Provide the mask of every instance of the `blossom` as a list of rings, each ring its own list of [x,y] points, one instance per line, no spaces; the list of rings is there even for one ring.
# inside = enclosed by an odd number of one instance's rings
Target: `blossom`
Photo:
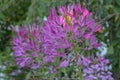
[[[33,26],[26,27],[28,26],[23,26],[23,27],[17,30],[17,36],[14,40],[13,42],[14,44],[13,48],[15,57],[16,57],[17,64],[22,68],[24,67],[35,68],[36,66],[40,67],[39,64],[41,61],[37,61],[38,58],[43,56],[41,55],[43,54],[39,54],[40,50],[41,52],[41,47],[40,49],[42,42],[42,37],[40,33],[40,28],[37,27],[36,24],[31,25]]]
[[[78,60],[77,65],[80,66],[82,65],[82,61],[80,57],[78,57]]]
[[[56,72],[57,70],[52,66],[50,66],[50,73],[52,74]]]
[[[59,68],[68,67],[69,63],[69,61],[68,60],[64,60],[64,61],[60,63]]]
[[[18,65],[22,68],[26,67],[32,69],[39,69],[41,68],[48,63],[51,63],[47,66],[50,68],[50,72],[53,73],[57,71],[57,69],[59,69],[70,66],[70,63],[75,62],[77,63],[78,67],[81,66],[82,66],[83,76],[86,80],[110,80],[114,80],[112,77],[112,73],[110,72],[108,67],[109,61],[103,57],[93,58],[95,57],[85,57],[79,53],[81,49],[87,51],[91,50],[92,49],[100,47],[101,45],[98,40],[95,33],[97,32],[101,32],[101,25],[96,26],[96,22],[94,18],[92,17],[92,13],[84,6],[80,6],[80,4],[72,4],[74,5],[62,6],[57,9],[57,11],[54,7],[51,11],[49,16],[47,20],[42,22],[42,23],[39,27],[35,24],[32,25],[28,27],[26,26],[22,26],[22,28],[16,29],[17,35],[17,36],[13,41],[14,47],[13,45],[14,55],[16,57],[16,61]],[[61,63],[56,64],[55,62],[56,58]]]
[[[67,59],[67,55],[65,54],[70,54],[68,53],[74,51],[74,47],[77,45],[79,45],[78,49],[79,48],[82,48],[83,44],[84,46],[84,50],[91,50],[91,49],[100,47],[101,45],[98,41],[96,37],[95,33],[101,29],[101,26],[95,26],[96,22],[94,18],[93,19],[92,14],[85,6],[81,6],[78,4],[72,4],[74,5],[63,6],[59,7],[57,11],[55,8],[52,8],[50,14],[47,20],[43,22],[41,26],[41,30],[43,37],[43,46],[42,51],[46,56],[44,60],[46,62],[50,62],[54,63],[54,59],[56,58],[60,58],[62,57],[64,61],[66,57]],[[65,55],[62,56],[60,55],[61,53]],[[87,41],[87,45],[86,43]]]
[[[100,57],[96,58],[92,57],[85,58],[84,56],[83,61],[87,59],[90,63],[89,62],[86,66],[86,63],[83,63],[83,77],[87,80],[100,80],[98,79],[103,80],[114,80],[112,76],[112,74],[109,70],[108,65],[109,64],[109,60],[104,58],[105,57]]]
[[[70,52],[74,52],[74,50],[77,45],[77,49],[81,49],[82,48],[85,50],[90,50],[94,48],[97,48],[102,45],[99,43],[95,34],[98,31],[100,31],[101,27],[100,23],[99,26],[95,26],[96,22],[94,18],[92,17],[92,13],[84,6],[80,6],[80,4],[72,4],[74,5],[62,6],[57,9],[57,10],[54,8],[52,8],[47,20],[42,22],[42,23],[39,28],[38,26],[37,28],[36,23],[29,27],[23,26],[22,28],[18,29],[17,30],[17,36],[14,40],[13,42],[14,44],[13,51],[14,49],[14,54],[16,58],[17,64],[19,64],[21,68],[22,67],[26,67],[35,68],[39,66],[40,67],[44,64],[50,63],[54,63],[55,61],[53,60],[62,58],[62,61],[64,61],[57,66],[63,67],[67,67],[69,63],[70,62],[66,61]],[[89,60],[85,60],[86,65],[90,64],[89,63]],[[80,58],[78,61],[78,65],[80,65]],[[73,58],[76,54],[76,53],[72,53],[74,54]],[[75,61],[77,60],[72,59]]]
[[[81,41],[81,44],[85,43],[86,41],[89,42],[89,45],[85,45],[85,47],[90,47],[90,49],[99,47],[100,46],[102,45],[100,44],[99,44],[97,39],[95,33],[101,29],[101,28],[100,24],[99,26],[95,26],[96,22],[94,18],[93,20],[92,13],[84,6],[80,6],[79,4],[75,5],[74,4],[72,5],[68,5],[67,7],[63,6],[59,7],[57,12],[54,7],[51,11],[47,21],[43,22],[45,24],[42,26],[42,30],[44,37],[44,41],[45,47],[50,48],[51,45],[52,48],[52,49],[57,50],[55,49],[61,50],[59,49],[64,49],[73,48],[75,45],[76,44],[72,42],[77,42]],[[59,53],[57,51],[55,52]],[[50,45],[49,47],[48,45]],[[52,46],[53,45],[55,46]]]

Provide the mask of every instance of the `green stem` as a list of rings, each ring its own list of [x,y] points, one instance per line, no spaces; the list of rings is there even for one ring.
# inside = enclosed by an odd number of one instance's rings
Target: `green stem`
[[[99,25],[99,24],[103,24],[105,21],[116,15],[120,15],[120,11],[119,13],[114,13],[107,16],[95,24],[95,27]]]
[[[78,80],[83,80],[83,76],[81,75],[83,75],[82,71],[82,67],[78,67],[79,71],[80,79]]]

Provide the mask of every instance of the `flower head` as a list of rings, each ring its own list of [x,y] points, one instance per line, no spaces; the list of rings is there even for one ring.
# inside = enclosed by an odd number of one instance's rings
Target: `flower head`
[[[98,79],[103,80],[114,80],[112,77],[112,73],[110,72],[108,67],[109,61],[110,60],[106,59],[103,57],[93,58],[95,57],[91,57],[87,58],[84,58],[83,61],[87,59],[88,61],[89,59],[90,64],[89,62],[86,66],[86,63],[83,63],[83,72],[84,74],[83,75],[86,80],[90,80],[88,79],[95,80],[93,79],[98,80],[100,80]]]
[[[53,63],[54,63],[55,58],[59,59],[62,58],[61,61],[63,62],[59,65],[65,67],[66,67],[69,65],[67,61],[68,56],[66,56],[73,52],[74,55],[76,55],[76,53],[74,53],[75,49],[91,50],[92,49],[101,46],[101,44],[99,44],[97,39],[95,33],[101,29],[101,26],[95,26],[96,22],[94,18],[93,20],[92,14],[85,6],[81,6],[78,4],[72,4],[74,5],[63,6],[59,7],[57,11],[55,8],[52,9],[48,18],[46,21],[44,21],[40,27],[38,27],[34,24],[30,27],[29,28],[25,27],[25,26],[20,29],[17,30],[17,38],[14,39],[14,45],[13,49],[16,57],[17,63],[18,65],[19,63],[20,67],[26,67],[35,68],[39,66],[42,66],[42,64]],[[89,63],[88,59],[87,61],[86,59],[86,65],[90,64]],[[80,65],[80,58],[78,61],[78,65]]]
[[[39,65],[40,62],[42,62],[37,60],[38,58],[43,56],[44,55],[38,53],[41,52],[42,37],[41,34],[40,29],[35,25],[37,24],[33,24],[33,25],[29,27],[25,26],[21,27],[23,28],[17,30],[17,36],[14,40],[14,47],[13,47],[15,58],[16,56],[17,65],[18,63],[20,67],[26,67],[33,68],[37,67],[37,68],[41,66],[42,65]]]
[[[76,42],[80,41],[82,44],[87,41],[89,42],[89,45],[85,45],[86,47],[90,47],[92,50],[92,48],[96,48],[102,45],[100,44],[99,44],[97,39],[95,35],[95,32],[99,31],[101,28],[100,24],[99,26],[95,26],[96,21],[92,17],[92,13],[87,10],[85,6],[83,6],[83,7],[78,4],[76,5],[68,5],[67,7],[63,6],[58,8],[58,11],[55,10],[55,8],[52,9],[49,17],[47,21],[46,21],[44,26],[43,27],[43,33],[47,39],[47,40],[49,39],[50,40],[45,43],[53,43],[56,48],[70,48],[75,46],[73,45],[74,46],[70,46],[75,43],[72,42]]]
[[[64,60],[63,63],[62,61],[59,67],[59,68],[68,67],[69,63],[69,61],[68,60]]]

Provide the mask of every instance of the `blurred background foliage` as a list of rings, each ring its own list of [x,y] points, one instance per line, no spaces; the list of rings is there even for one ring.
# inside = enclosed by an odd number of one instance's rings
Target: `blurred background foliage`
[[[114,78],[115,76],[116,80],[120,80],[120,79],[118,79],[120,75],[120,34],[120,0],[79,0],[0,0],[0,72],[1,72],[4,73],[5,76],[0,76],[0,79],[2,79],[1,77],[5,78],[5,80],[20,80],[24,78],[27,75],[25,71],[21,69],[22,71],[20,75],[18,71],[18,76],[14,76],[13,73],[16,70],[19,70],[19,68],[15,63],[15,60],[13,56],[12,45],[12,41],[14,33],[13,31],[16,24],[17,25],[27,24],[31,24],[34,22],[38,23],[38,24],[46,17],[47,17],[52,7],[57,7],[63,5],[71,4],[75,3],[79,3],[83,5],[86,5],[89,10],[91,11],[98,22],[100,21],[103,22],[100,24],[103,24],[103,29],[102,33],[99,34],[99,39],[106,44],[107,51],[106,58],[110,59],[110,60],[112,64],[112,71],[114,74]],[[0,73],[0,74],[1,75],[3,74]],[[102,21],[100,20],[104,20]]]

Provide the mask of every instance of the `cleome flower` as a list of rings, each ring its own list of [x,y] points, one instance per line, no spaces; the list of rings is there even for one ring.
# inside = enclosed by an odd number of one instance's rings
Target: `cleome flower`
[[[36,25],[36,24],[31,25],[33,26],[26,27],[28,26],[23,26],[23,27],[17,30],[17,36],[14,40],[13,42],[14,44],[13,51],[14,49],[14,54],[16,58],[17,63],[17,65],[18,63],[21,68],[23,67],[36,68],[40,68],[41,66],[41,60],[40,62],[39,58],[44,56],[40,53],[42,49],[41,47],[42,43],[42,36],[40,30]]]
[[[86,57],[88,58],[82,57],[82,61],[83,65],[82,63],[83,67],[83,76],[85,79],[86,80],[114,80],[112,76],[112,73],[110,72],[108,67],[109,61],[110,60],[106,59],[103,57],[94,58],[93,56],[89,57]]]
[[[83,52],[86,51],[92,50],[92,49],[100,47],[101,45],[98,41],[98,40],[95,34],[97,33],[95,32],[101,32],[102,30],[101,25],[96,26],[96,22],[94,18],[92,17],[92,13],[84,6],[80,6],[80,4],[72,4],[74,5],[62,6],[57,9],[57,11],[54,7],[51,11],[49,16],[47,20],[43,22],[42,23],[39,27],[34,24],[28,27],[26,26],[24,26],[16,31],[17,32],[17,36],[13,41],[14,47],[13,45],[14,55],[16,57],[16,61],[18,65],[22,68],[27,67],[25,68],[35,69],[39,69],[43,67],[41,66],[47,65],[51,71],[51,73],[53,73],[57,71],[57,69],[58,69],[70,66],[71,63],[76,62],[78,66],[83,66],[82,71],[83,69],[83,77],[87,80],[113,80],[112,75],[108,68],[109,60],[106,59],[102,57],[95,58],[93,57],[83,57],[84,56]],[[56,62],[60,62],[58,63],[56,65]],[[82,58],[81,56],[78,55],[82,55]],[[82,50],[82,51],[79,50],[83,49]],[[82,54],[79,53],[82,52]]]
[[[74,5],[63,6],[59,7],[57,11],[55,8],[52,8],[50,14],[48,18],[48,20],[44,21],[41,27],[42,29],[42,35],[44,35],[43,47],[43,51],[47,56],[48,57],[53,57],[50,59],[54,59],[56,57],[63,57],[63,62],[67,56],[71,52],[73,52],[76,45],[78,49],[89,50],[94,49],[92,48],[97,48],[102,45],[98,42],[98,41],[95,34],[97,32],[101,29],[101,25],[95,26],[96,22],[94,18],[93,20],[92,13],[87,10],[85,6],[81,6],[78,4],[76,5],[72,4]],[[54,62],[54,60],[47,60],[47,62]]]
[[[69,54],[70,56],[71,54],[69,53],[73,53],[73,57],[78,55],[80,49],[86,50],[90,50],[94,48],[98,48],[102,44],[98,43],[95,33],[101,30],[101,26],[95,26],[96,22],[94,18],[93,20],[92,13],[88,11],[85,6],[81,6],[78,4],[72,4],[74,5],[63,6],[59,7],[57,11],[55,8],[52,9],[48,18],[48,19],[41,24],[40,27],[37,27],[34,23],[32,26],[28,27],[24,26],[17,31],[17,36],[14,40],[13,42],[14,44],[13,51],[14,49],[14,54],[16,58],[17,64],[21,65],[20,66],[20,67],[39,68],[44,64],[50,63],[54,63],[56,59],[58,59],[62,62],[59,66],[58,64],[57,67],[65,67],[69,66],[70,61],[68,61],[73,59],[67,59]]]

